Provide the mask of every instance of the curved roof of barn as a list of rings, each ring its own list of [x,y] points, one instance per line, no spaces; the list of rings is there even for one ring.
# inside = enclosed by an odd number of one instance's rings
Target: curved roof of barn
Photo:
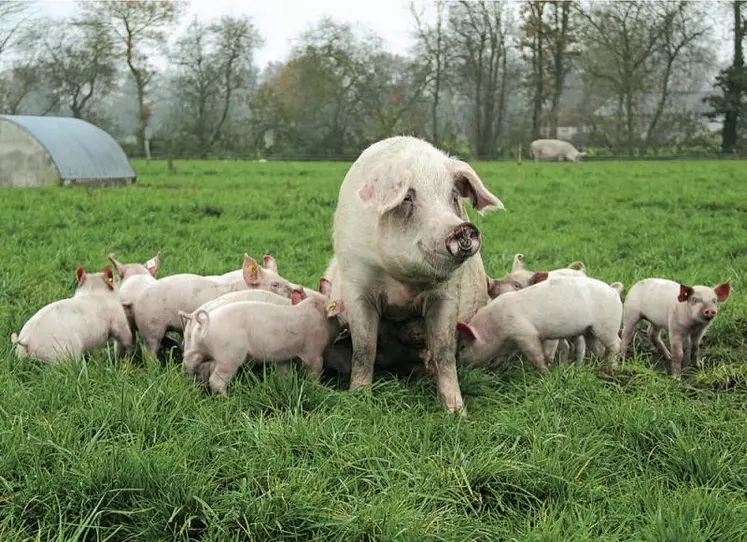
[[[0,115],[0,120],[5,120],[19,126],[27,132],[41,145],[46,149],[57,168],[62,179],[68,180],[134,178],[135,174],[126,155],[120,146],[107,132],[85,121],[73,118],[12,115]]]

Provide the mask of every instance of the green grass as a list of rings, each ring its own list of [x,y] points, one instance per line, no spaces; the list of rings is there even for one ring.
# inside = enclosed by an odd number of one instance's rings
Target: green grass
[[[50,368],[13,357],[8,337],[44,304],[71,294],[77,264],[98,270],[111,250],[123,261],[143,261],[161,250],[161,276],[180,272],[217,273],[239,268],[243,253],[275,255],[286,278],[314,286],[331,255],[331,221],[346,164],[179,162],[177,175],[166,175],[164,163],[136,164],[142,179],[134,186],[120,189],[0,190],[0,262],[0,541],[23,540],[560,540],[747,541],[747,234],[747,186],[742,163],[697,161],[656,163],[476,164],[477,172],[506,205],[507,212],[474,218],[484,235],[483,258],[492,276],[507,273],[514,253],[522,251],[531,270],[551,269],[580,258],[594,277],[627,284],[651,275],[710,285],[731,278],[735,289],[704,340],[705,368],[678,381],[666,376],[645,347],[614,376],[602,371],[599,364],[555,366],[545,378],[518,362],[494,374],[476,369],[459,373],[469,417],[446,415],[437,397],[434,380],[378,377],[371,393],[350,394],[336,379],[315,385],[299,374],[243,372],[231,385],[227,401],[215,398],[181,376],[179,367],[152,361],[114,365],[109,348],[80,361]]]

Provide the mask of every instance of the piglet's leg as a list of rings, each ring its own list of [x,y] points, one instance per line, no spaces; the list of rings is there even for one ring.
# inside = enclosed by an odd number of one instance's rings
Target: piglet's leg
[[[627,351],[629,347],[636,325],[640,319],[641,315],[638,313],[624,313],[622,336],[621,353],[623,358],[627,356]]]
[[[543,343],[543,349],[547,360],[553,360],[557,351],[559,362],[563,362],[567,361],[567,354],[565,360],[562,359],[563,349],[563,341],[553,340],[548,340]]]
[[[690,337],[692,346],[692,360],[694,364],[697,368],[701,368],[702,364],[701,353],[701,349],[700,347],[703,335],[704,335],[707,328],[703,327],[692,332]]]
[[[559,363],[563,363],[563,364],[567,363],[570,355],[570,346],[568,341],[564,339],[558,340],[558,350],[557,354]],[[549,355],[547,358],[548,361],[552,359]]]
[[[518,346],[533,365],[539,370],[546,373],[547,369],[544,352],[542,347],[542,343],[538,336],[522,336],[515,339]]]
[[[244,358],[229,358],[227,357],[220,360],[216,360],[215,364],[215,368],[209,378],[209,385],[213,393],[222,396],[227,396],[227,385],[237,372]]]
[[[307,368],[310,379],[314,381],[318,381],[321,376],[323,368],[323,358],[320,354],[315,356],[305,356],[301,359]]]
[[[575,338],[574,343],[575,356],[577,364],[583,364],[586,353],[586,338],[582,335]]]
[[[131,351],[133,346],[133,337],[132,332],[126,319],[113,321],[113,323],[110,335],[116,340],[114,347],[115,360],[120,360],[125,355]]]
[[[668,361],[672,359],[672,355],[669,350],[666,346],[661,337],[662,329],[655,326],[651,324],[648,329],[647,333],[649,338],[653,344],[656,348],[664,357]]]
[[[670,332],[671,358],[671,371],[673,375],[677,375],[681,373],[683,359],[684,355],[683,342],[684,338],[680,332]]]

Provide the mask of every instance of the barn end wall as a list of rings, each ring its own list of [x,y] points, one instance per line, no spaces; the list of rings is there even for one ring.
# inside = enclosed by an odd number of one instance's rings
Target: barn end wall
[[[34,187],[46,185],[59,184],[59,175],[55,166],[47,151],[27,132],[22,128],[10,122],[0,120],[0,187]]]

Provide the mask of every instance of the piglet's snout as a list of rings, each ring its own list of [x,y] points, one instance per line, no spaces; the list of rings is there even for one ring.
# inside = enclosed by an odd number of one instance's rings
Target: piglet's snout
[[[463,223],[452,231],[447,238],[446,242],[446,246],[449,253],[456,258],[462,259],[466,259],[476,254],[479,250],[481,245],[480,232],[472,223]]]
[[[711,320],[716,317],[717,312],[715,308],[706,308],[703,312],[703,317],[708,320]]]

